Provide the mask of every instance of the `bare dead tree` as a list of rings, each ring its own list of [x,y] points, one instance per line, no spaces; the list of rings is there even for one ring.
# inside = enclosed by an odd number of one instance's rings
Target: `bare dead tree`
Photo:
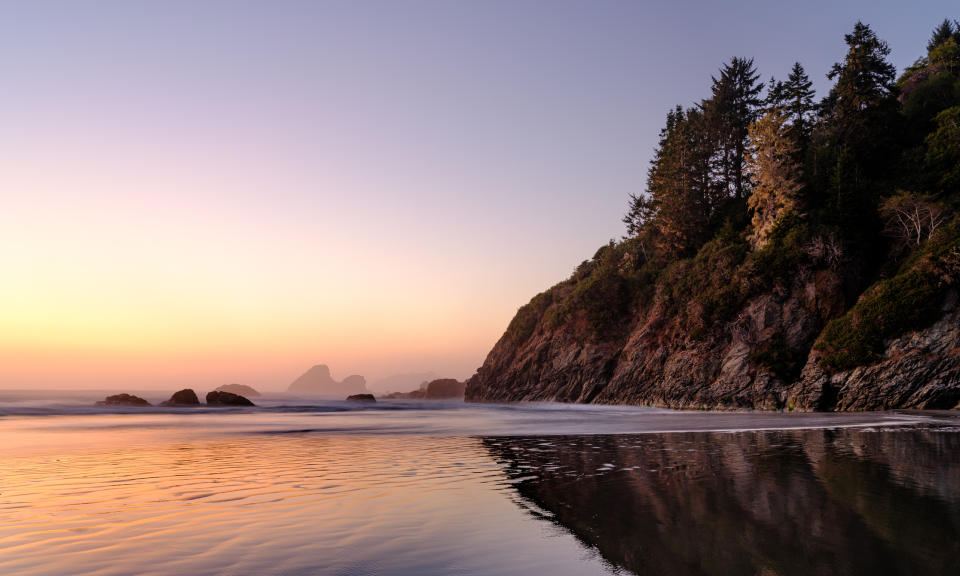
[[[881,207],[881,213],[885,222],[885,234],[898,240],[906,246],[918,247],[924,242],[930,239],[947,218],[943,209],[928,198],[914,195],[906,192],[901,192],[886,200]]]

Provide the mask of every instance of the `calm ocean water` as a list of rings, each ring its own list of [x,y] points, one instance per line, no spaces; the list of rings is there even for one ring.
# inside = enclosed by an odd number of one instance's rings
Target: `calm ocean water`
[[[546,404],[500,406],[384,401],[372,406],[277,397],[260,399],[256,409],[104,409],[90,406],[104,393],[37,394],[0,391],[0,574],[329,574],[333,575],[674,574],[960,574],[960,413],[898,413],[835,415],[748,413],[686,413],[639,408],[569,406]]]

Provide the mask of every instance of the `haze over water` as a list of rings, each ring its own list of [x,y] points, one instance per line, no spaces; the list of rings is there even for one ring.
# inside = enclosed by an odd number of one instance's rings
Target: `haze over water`
[[[960,567],[960,419],[954,414],[821,414],[681,413],[641,408],[540,405],[493,406],[396,401],[361,407],[338,401],[309,406],[297,398],[267,397],[257,409],[108,409],[91,406],[95,395],[66,402],[30,393],[4,393],[0,395],[0,468],[4,474],[0,500],[0,572],[7,574],[471,574],[915,574],[955,574]]]

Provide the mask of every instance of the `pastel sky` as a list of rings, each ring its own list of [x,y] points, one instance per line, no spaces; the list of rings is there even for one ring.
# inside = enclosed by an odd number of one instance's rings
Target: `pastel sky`
[[[803,63],[822,95],[829,86],[824,74],[844,53],[843,35],[861,18],[890,44],[899,71],[920,55],[933,27],[945,17],[960,18],[956,2],[806,2],[424,1],[0,1],[0,388],[163,389],[237,382],[279,390],[314,363],[327,363],[337,379],[356,372],[372,380],[395,373],[430,371],[464,379],[478,367],[519,306],[564,277],[608,239],[622,236],[628,193],[640,191],[664,115],[675,104],[689,105],[708,94],[711,75],[732,56],[753,56],[764,78],[785,76],[794,60]]]

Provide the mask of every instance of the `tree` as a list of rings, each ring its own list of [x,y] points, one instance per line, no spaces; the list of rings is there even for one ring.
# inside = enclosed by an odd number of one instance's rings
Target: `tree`
[[[925,161],[925,167],[935,180],[937,186],[944,192],[948,194],[960,194],[960,106],[954,106],[939,113],[935,118],[937,129],[929,134],[926,139],[927,150]]]
[[[802,189],[800,167],[796,160],[798,146],[787,122],[787,116],[782,110],[771,110],[749,126],[749,154],[747,158],[747,166],[751,175],[753,186],[747,202],[752,214],[752,229],[749,239],[753,249],[759,249],[766,245],[774,229],[788,213],[797,210],[799,193]]]
[[[759,96],[765,85],[757,82],[759,75],[754,67],[753,59],[735,58],[721,68],[720,78],[713,77],[712,97],[701,104],[701,108],[712,133],[715,145],[712,161],[712,171],[724,194],[739,199],[744,197],[749,184],[749,178],[745,171],[745,155],[748,127],[755,120],[763,102]]]
[[[877,214],[878,199],[894,190],[894,169],[902,156],[903,140],[901,136],[902,118],[894,84],[895,67],[886,60],[890,48],[866,25],[857,21],[852,33],[845,35],[848,50],[844,60],[833,66],[828,76],[836,81],[822,110],[828,135],[826,152],[832,157],[833,169],[830,180],[830,192],[828,209],[848,240],[861,242],[870,250],[876,246],[867,240],[880,229]]]
[[[944,42],[950,39],[954,39],[956,41],[960,41],[960,25],[957,21],[952,22],[948,19],[944,19],[942,23],[935,28],[927,45],[927,52],[931,53]]]
[[[647,188],[644,195],[632,195],[629,213],[624,218],[630,235],[644,237],[644,245],[652,245],[657,255],[667,258],[684,253],[698,246],[706,233],[710,212],[708,148],[704,147],[702,117],[697,110],[684,111],[682,107],[678,106],[668,113],[665,127],[661,131],[658,145],[648,171]]]
[[[843,62],[835,63],[827,77],[837,82],[831,91],[832,116],[843,137],[850,137],[865,127],[865,122],[869,119],[862,112],[878,105],[893,94],[895,90],[895,67],[885,59],[891,53],[888,45],[877,37],[870,27],[858,21],[852,33],[844,36],[848,47],[848,52]]]
[[[643,231],[644,227],[652,218],[654,214],[654,209],[653,204],[650,199],[646,194],[631,194],[629,206],[627,214],[622,218],[627,227],[627,237],[634,237],[638,235]]]
[[[812,88],[812,83],[801,64],[797,61],[793,66],[787,80],[784,85],[785,108],[788,114],[787,120],[791,123],[798,141],[802,144],[809,136],[812,116],[816,108],[814,100],[815,92]]]
[[[918,196],[902,191],[882,202],[881,213],[885,222],[885,234],[899,240],[902,245],[913,247],[917,247],[933,236],[937,229],[944,223],[946,216],[942,208],[928,198]]]

